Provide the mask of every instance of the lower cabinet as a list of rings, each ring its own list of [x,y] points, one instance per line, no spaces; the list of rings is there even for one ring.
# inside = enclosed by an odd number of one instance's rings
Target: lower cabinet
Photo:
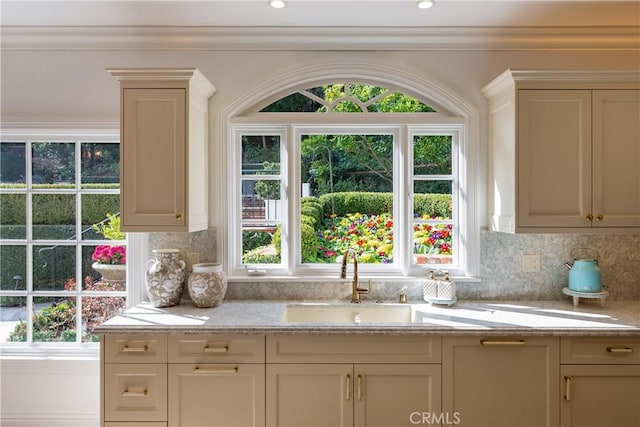
[[[457,418],[459,426],[488,427],[541,427],[558,425],[560,397],[559,372],[559,337],[533,337],[519,338],[443,337],[443,385],[442,390],[443,412]]]
[[[101,427],[365,427],[438,426],[455,425],[471,427],[635,427],[640,426],[640,337],[526,337],[343,335],[296,335],[276,336],[204,334],[115,334],[103,336],[101,350]]]
[[[441,338],[432,336],[413,337],[360,335],[354,336],[267,336],[266,355],[266,404],[267,426],[274,427],[334,426],[339,427],[364,426],[396,427],[423,424],[423,415],[441,414]]]
[[[561,427],[601,427],[605,426],[628,427],[640,427],[640,339],[591,337],[562,338],[561,357],[561,375],[563,383],[561,411]]]
[[[260,364],[168,364],[168,427],[199,427],[208,426],[233,427],[264,426],[265,364]]]
[[[440,364],[267,364],[267,426],[291,427],[308,426],[333,426],[337,427],[358,426],[378,426],[383,427],[410,426],[422,421],[424,414],[440,414]]]

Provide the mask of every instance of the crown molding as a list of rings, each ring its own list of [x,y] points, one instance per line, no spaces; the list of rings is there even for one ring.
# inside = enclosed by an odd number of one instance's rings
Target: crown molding
[[[2,50],[166,50],[221,51],[256,50],[260,51],[293,50],[403,50],[423,51],[434,50],[539,51],[640,51],[640,26],[626,27],[385,27],[149,27],[126,26],[73,27],[5,26],[0,29]]]

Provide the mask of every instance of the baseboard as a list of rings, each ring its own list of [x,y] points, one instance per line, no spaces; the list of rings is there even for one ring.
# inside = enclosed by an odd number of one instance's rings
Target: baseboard
[[[44,413],[38,414],[28,413],[9,413],[3,412],[0,416],[0,425],[3,427],[100,427],[99,414],[75,414],[53,413],[48,414]]]

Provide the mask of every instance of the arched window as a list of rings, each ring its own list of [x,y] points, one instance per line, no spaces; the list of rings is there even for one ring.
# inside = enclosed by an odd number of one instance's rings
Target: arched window
[[[461,155],[465,134],[465,119],[454,114],[440,103],[405,88],[363,80],[343,79],[309,83],[265,96],[232,118],[229,156],[232,180],[229,187],[228,268],[231,276],[258,275],[335,277],[344,252],[351,247],[357,252],[360,272],[385,276],[425,275],[425,269],[442,268],[465,274],[466,232],[462,226],[464,183],[460,178]]]

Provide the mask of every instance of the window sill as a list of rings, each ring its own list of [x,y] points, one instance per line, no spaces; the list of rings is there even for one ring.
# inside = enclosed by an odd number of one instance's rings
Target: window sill
[[[316,276],[306,275],[292,276],[272,275],[266,274],[264,275],[256,275],[252,276],[246,275],[228,276],[228,282],[236,283],[275,282],[284,283],[317,282],[328,283],[349,282],[353,279],[342,279],[325,276]],[[415,276],[373,275],[359,274],[359,281],[369,280],[383,282],[414,282],[424,280],[426,276]],[[451,276],[454,281],[462,283],[481,283],[481,278],[473,276]]]
[[[0,343],[0,360],[84,360],[88,361],[100,359],[100,343],[77,344],[73,343],[66,344],[56,343],[14,343],[10,344],[6,343]]]

